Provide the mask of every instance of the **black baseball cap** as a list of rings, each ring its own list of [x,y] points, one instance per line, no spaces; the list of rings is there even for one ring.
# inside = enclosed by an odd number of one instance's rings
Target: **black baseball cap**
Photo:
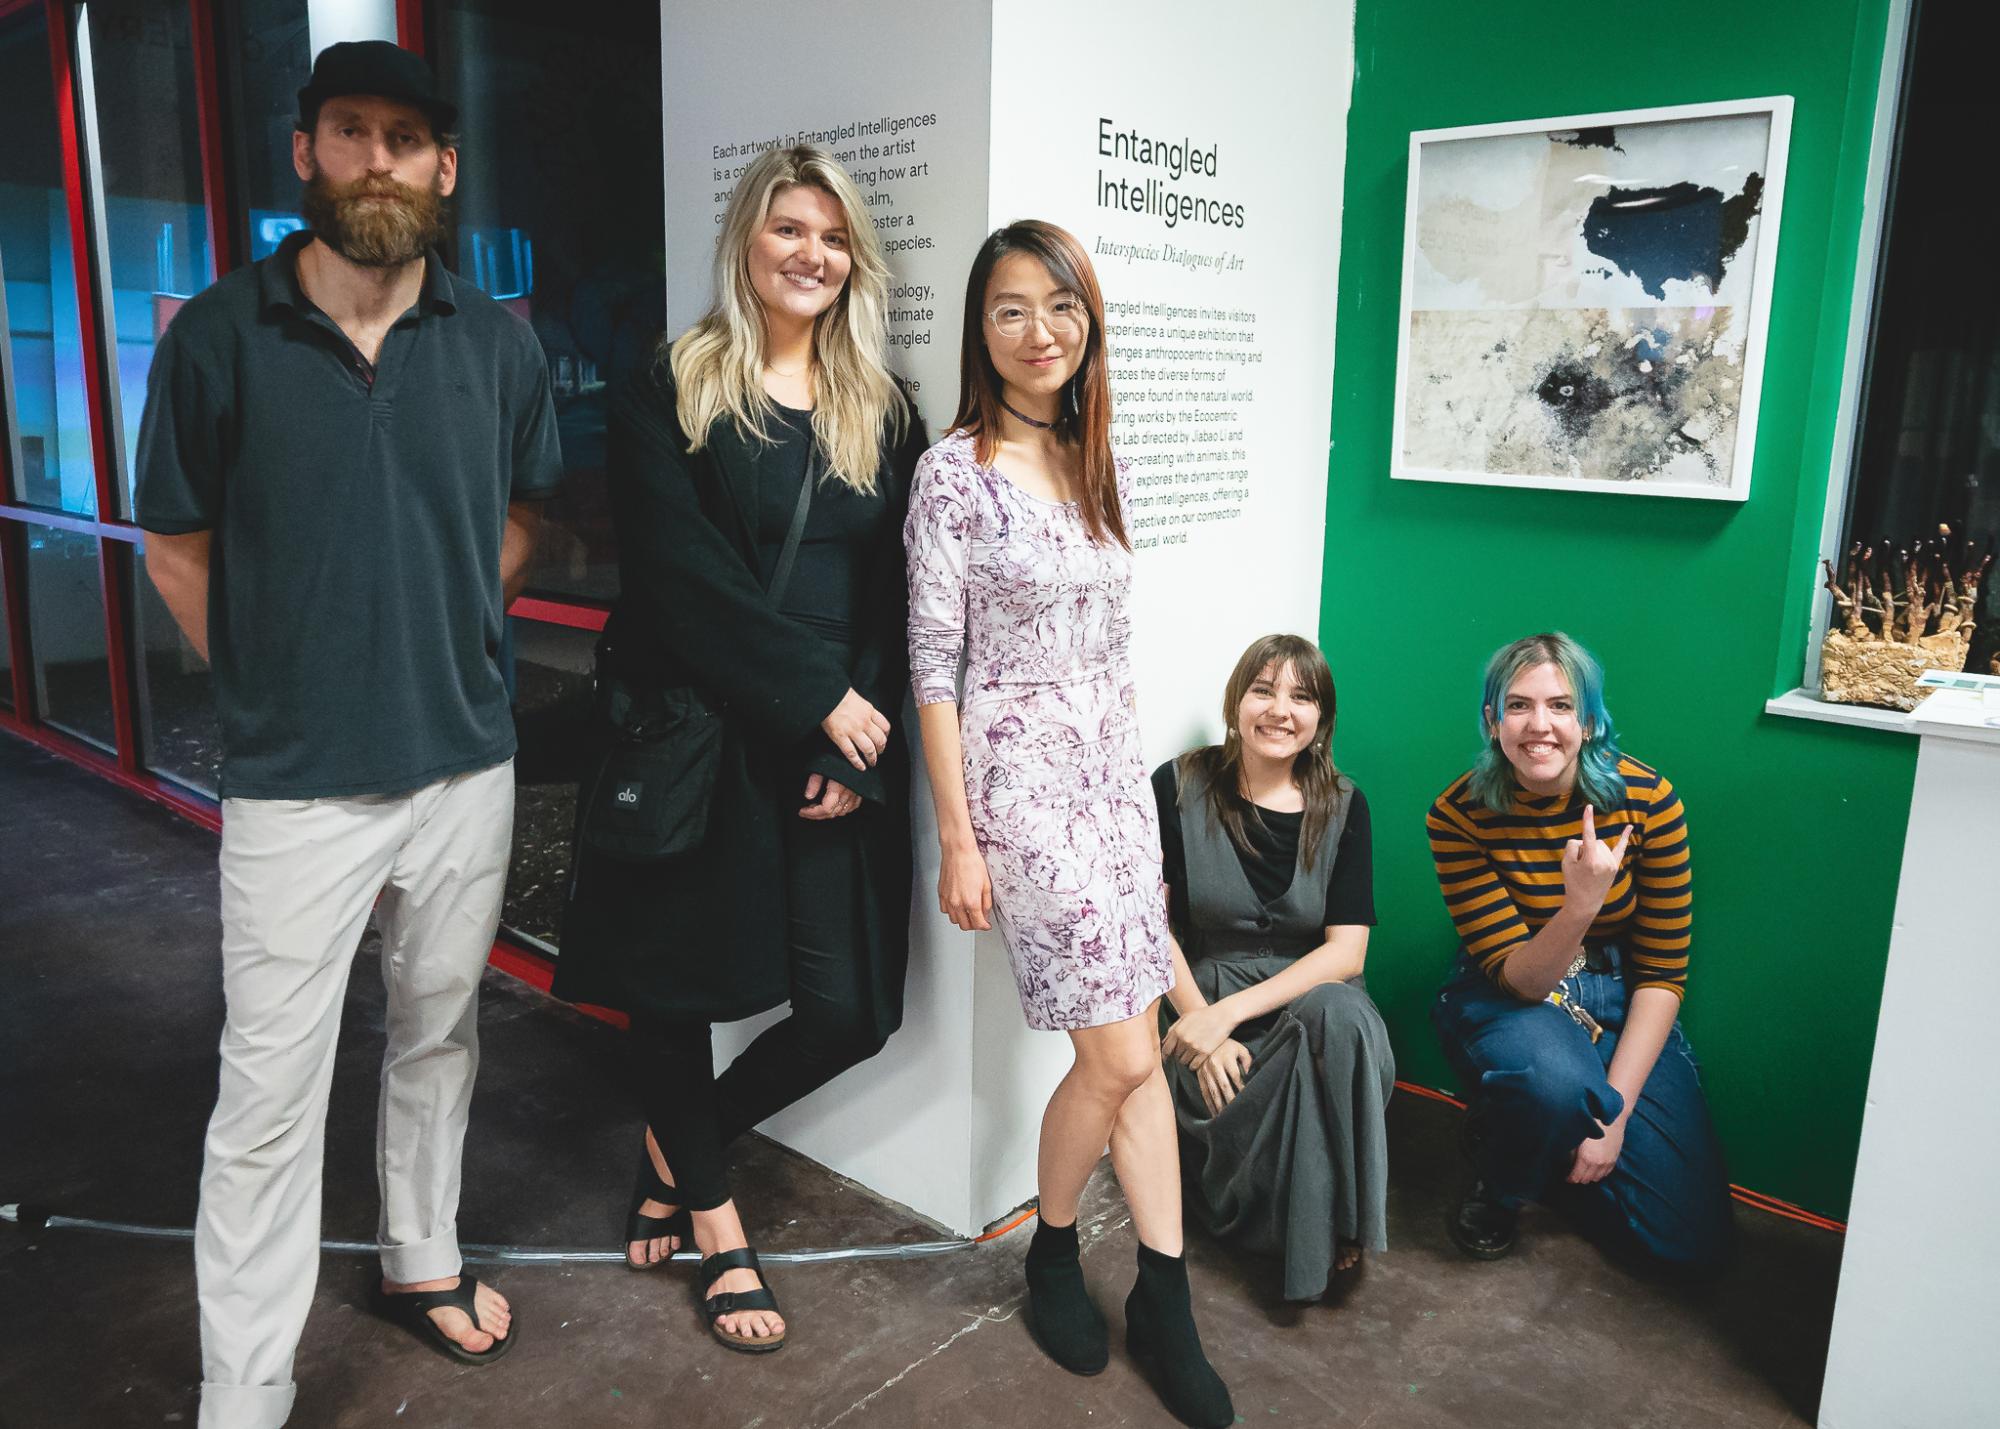
[[[315,128],[319,109],[327,99],[351,95],[371,95],[410,103],[425,111],[436,137],[453,131],[458,117],[457,107],[439,96],[432,70],[422,57],[385,40],[344,41],[329,46],[317,56],[308,84],[298,91],[298,130],[310,133]]]

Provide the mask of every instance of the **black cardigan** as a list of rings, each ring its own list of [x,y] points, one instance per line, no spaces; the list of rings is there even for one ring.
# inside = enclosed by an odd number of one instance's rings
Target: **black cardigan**
[[[756,511],[763,445],[719,421],[702,453],[691,455],[675,414],[676,386],[662,362],[635,376],[613,404],[606,447],[622,589],[605,633],[622,675],[668,688],[691,684],[703,689],[764,739],[783,747],[805,746],[805,770],[837,779],[863,797],[882,802],[881,778],[854,769],[818,727],[851,686],[895,723],[907,689],[907,590],[900,531],[915,463],[926,445],[920,421],[910,408],[903,438],[885,449],[880,473],[892,520],[866,623],[868,631],[849,670],[811,629],[769,608],[757,574]]]
[[[668,1016],[729,1020],[774,1007],[789,996],[783,820],[796,819],[806,775],[817,772],[838,780],[869,802],[850,817],[865,826],[878,1020],[894,1027],[907,955],[910,850],[908,744],[900,729],[907,691],[906,570],[901,531],[915,464],[927,442],[913,409],[899,441],[884,440],[878,478],[890,508],[865,607],[851,622],[859,634],[849,667],[813,629],[770,608],[757,574],[757,488],[767,446],[719,421],[702,452],[691,454],[676,417],[676,388],[663,362],[620,382],[607,431],[607,472],[619,551],[621,590],[603,637],[607,658],[623,679],[660,688],[699,687],[723,710],[723,748],[707,841],[691,855],[657,864],[620,864],[579,846],[565,915],[555,991],[561,997]],[[898,727],[878,764],[864,774],[848,763],[818,726],[852,686]]]

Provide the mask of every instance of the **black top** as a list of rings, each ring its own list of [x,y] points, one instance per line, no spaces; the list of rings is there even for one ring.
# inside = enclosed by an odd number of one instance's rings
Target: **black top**
[[[1347,814],[1337,845],[1323,922],[1323,926],[1376,925],[1373,899],[1371,820],[1365,795],[1356,787],[1350,795]],[[1237,857],[1258,900],[1268,905],[1282,897],[1295,877],[1303,813],[1278,811],[1256,807],[1257,819],[1245,819],[1246,833],[1260,857],[1252,858],[1236,847]],[[1152,782],[1160,817],[1164,880],[1169,886],[1170,920],[1176,929],[1186,929],[1190,915],[1186,886],[1187,874],[1178,795],[1177,761],[1169,761],[1154,771]]]
[[[850,645],[857,637],[855,619],[868,602],[867,582],[890,528],[889,504],[880,485],[873,494],[859,494],[838,478],[823,476],[813,493],[797,557],[779,610],[837,643]],[[770,424],[775,446],[761,466],[757,510],[759,578],[769,583],[793,519],[813,440],[810,411],[778,406],[778,418]]]
[[[793,992],[797,918],[826,916],[785,892],[846,869],[856,903],[855,955],[838,969],[846,987],[867,1000],[857,1035],[886,1036],[900,1020],[912,896],[909,762],[901,716],[908,691],[906,563],[901,531],[911,477],[928,440],[913,410],[896,441],[883,436],[875,477],[887,509],[882,543],[866,563],[867,587],[852,607],[857,638],[845,650],[768,604],[758,574],[765,486],[781,485],[769,447],[724,418],[695,453],[678,419],[678,395],[667,363],[653,361],[616,379],[610,396],[606,471],[623,584],[599,651],[621,678],[663,690],[696,687],[722,711],[722,737],[705,841],[686,856],[643,866],[605,857],[579,842],[565,912],[555,995],[678,1021],[733,1021],[781,1004]],[[850,686],[897,724],[884,754],[865,774],[851,768],[818,726]],[[800,795],[812,772],[839,779],[867,802],[811,839],[814,872],[793,884]],[[788,523],[799,489],[795,480],[785,501]]]
[[[623,677],[667,688],[696,686],[729,711],[728,725],[763,749],[784,750],[788,765],[802,745],[808,751],[802,772],[834,777],[873,803],[898,797],[872,770],[856,771],[819,726],[851,687],[896,722],[908,692],[905,558],[900,531],[910,473],[924,448],[924,429],[906,400],[900,439],[884,439],[877,479],[886,491],[883,541],[856,566],[868,575],[849,610],[861,611],[856,638],[845,651],[789,612],[770,610],[760,580],[775,559],[798,499],[798,474],[787,483],[773,448],[726,419],[716,422],[700,452],[692,452],[677,416],[677,391],[666,363],[650,362],[618,379],[612,404],[607,467],[619,548],[621,591],[604,636]],[[784,507],[783,523],[763,515],[767,502]],[[823,504],[824,483],[814,494],[813,511]]]
[[[137,452],[136,523],[167,535],[213,529],[208,626],[223,750],[221,792],[225,797],[302,798],[400,792],[509,758],[516,738],[497,658],[503,622],[499,559],[508,501],[549,497],[562,478],[554,411],[543,350],[526,323],[429,257],[418,302],[390,329],[371,373],[340,329],[302,295],[295,260],[312,235],[299,233],[268,258],[225,277],[183,306],[156,347]]]

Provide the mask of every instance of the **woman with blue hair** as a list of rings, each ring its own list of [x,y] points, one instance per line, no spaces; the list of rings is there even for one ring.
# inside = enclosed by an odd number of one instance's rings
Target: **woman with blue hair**
[[[1686,813],[1667,778],[1619,750],[1597,660],[1567,635],[1552,632],[1515,641],[1488,663],[1480,718],[1485,747],[1477,763],[1436,798],[1426,820],[1441,891],[1461,939],[1461,955],[1433,1010],[1434,1023],[1470,1101],[1465,1143],[1478,1177],[1449,1220],[1450,1237],[1467,1255],[1492,1260],[1513,1249],[1520,1206],[1540,1200],[1569,1215],[1605,1249],[1653,1266],[1698,1274],[1720,1268],[1732,1242],[1729,1185],[1692,1054],[1676,1022],[1692,947],[1692,900]]]

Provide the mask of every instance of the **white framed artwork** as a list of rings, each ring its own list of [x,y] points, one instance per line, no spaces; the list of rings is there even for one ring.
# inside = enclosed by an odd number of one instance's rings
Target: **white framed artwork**
[[[1792,108],[1787,96],[1414,132],[1410,146],[1391,475],[1403,479],[1742,501],[1748,497]]]

